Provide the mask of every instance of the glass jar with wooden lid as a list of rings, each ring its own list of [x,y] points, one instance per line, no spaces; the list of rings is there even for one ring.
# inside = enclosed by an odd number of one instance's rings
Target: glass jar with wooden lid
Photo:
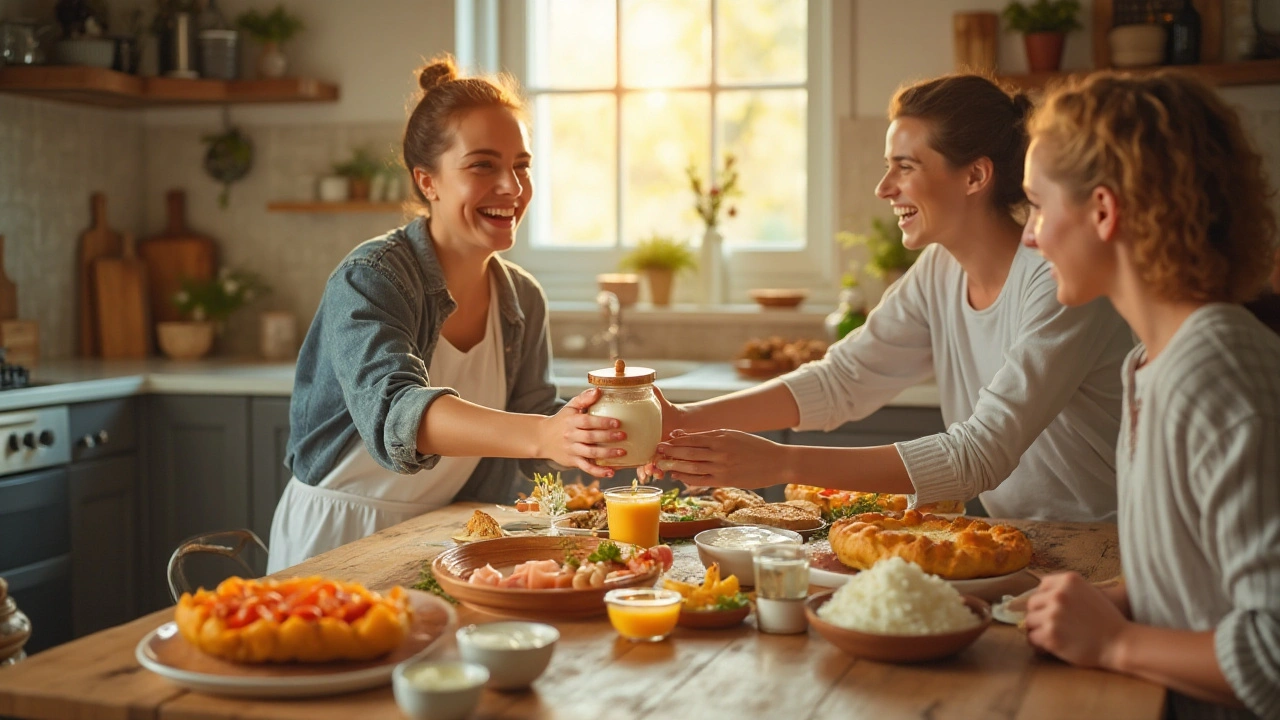
[[[615,418],[620,421],[620,430],[626,433],[626,439],[619,441],[600,444],[604,447],[621,447],[627,451],[622,457],[597,459],[597,464],[607,467],[641,467],[653,458],[662,433],[662,410],[652,387],[657,375],[652,368],[628,367],[623,359],[617,359],[613,367],[588,372],[588,381],[602,391],[601,397],[587,410],[589,414]]]

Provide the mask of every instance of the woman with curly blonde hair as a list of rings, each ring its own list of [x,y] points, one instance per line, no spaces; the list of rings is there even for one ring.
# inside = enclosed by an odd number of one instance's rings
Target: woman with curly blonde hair
[[[1250,146],[1237,116],[1212,89],[1189,77],[1169,72],[1138,78],[1102,72],[1051,93],[1032,121],[1024,184],[1033,208],[1023,239],[1053,262],[1060,301],[1071,306],[1107,296],[1141,341],[1124,363],[1124,412],[1118,447],[1119,527],[1124,584],[1099,591],[1073,573],[1047,577],[1028,603],[1027,625],[1030,643],[1075,664],[1101,667],[1142,677],[1171,688],[1170,707],[1176,718],[1280,717],[1280,534],[1280,339],[1240,305],[1259,293],[1271,269],[1277,231],[1260,157]]]

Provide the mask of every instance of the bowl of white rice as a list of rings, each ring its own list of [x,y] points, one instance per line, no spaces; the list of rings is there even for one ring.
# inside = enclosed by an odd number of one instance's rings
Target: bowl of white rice
[[[960,593],[942,579],[925,573],[916,564],[894,557],[879,562],[870,569],[859,573],[837,590],[812,596],[807,602],[806,611],[810,624],[828,641],[853,656],[885,662],[916,662],[942,658],[957,653],[975,641],[991,623],[990,607],[986,601]]]

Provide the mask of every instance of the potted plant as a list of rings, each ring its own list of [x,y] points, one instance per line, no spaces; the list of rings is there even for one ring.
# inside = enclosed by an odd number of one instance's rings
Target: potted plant
[[[847,248],[861,246],[866,247],[869,255],[866,266],[872,274],[890,284],[902,276],[918,258],[922,251],[906,249],[902,241],[902,232],[896,223],[877,218],[871,220],[871,231],[864,234],[848,232],[838,233],[837,240]],[[848,273],[845,278],[845,286],[856,286],[856,277]]]
[[[259,75],[266,78],[278,78],[284,76],[287,66],[287,59],[279,47],[305,28],[302,20],[286,11],[283,5],[278,5],[266,15],[253,9],[239,15],[236,20],[237,26],[255,40],[263,44],[257,67]]]
[[[655,235],[642,241],[622,259],[621,264],[623,270],[633,270],[643,273],[650,288],[651,300],[655,306],[669,306],[673,276],[679,271],[697,269],[697,261],[689,244],[667,236]]]
[[[355,201],[368,201],[370,197],[370,191],[372,180],[382,169],[383,165],[376,157],[373,152],[365,148],[357,148],[349,160],[334,165],[333,170],[335,175],[347,178],[348,184],[348,199]]]
[[[1023,34],[1030,72],[1057,72],[1060,67],[1066,33],[1081,28],[1078,17],[1081,6],[1079,0],[1036,0],[1029,5],[1015,0],[1005,7],[1002,14],[1008,29]]]
[[[207,280],[184,279],[181,289],[173,295],[173,302],[188,320],[157,322],[157,337],[160,348],[166,356],[176,360],[189,360],[201,358],[211,350],[215,334],[221,330],[229,316],[241,307],[258,297],[269,293],[269,288],[253,273],[223,268],[215,279]]]

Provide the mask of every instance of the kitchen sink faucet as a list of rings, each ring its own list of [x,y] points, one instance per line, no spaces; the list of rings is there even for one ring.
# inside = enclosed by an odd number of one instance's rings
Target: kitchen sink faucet
[[[597,304],[601,307],[602,313],[606,315],[606,328],[593,339],[596,343],[604,343],[607,347],[610,360],[615,360],[619,357],[623,331],[622,326],[622,313],[621,304],[616,294],[611,291],[604,290],[599,292],[596,298]]]

